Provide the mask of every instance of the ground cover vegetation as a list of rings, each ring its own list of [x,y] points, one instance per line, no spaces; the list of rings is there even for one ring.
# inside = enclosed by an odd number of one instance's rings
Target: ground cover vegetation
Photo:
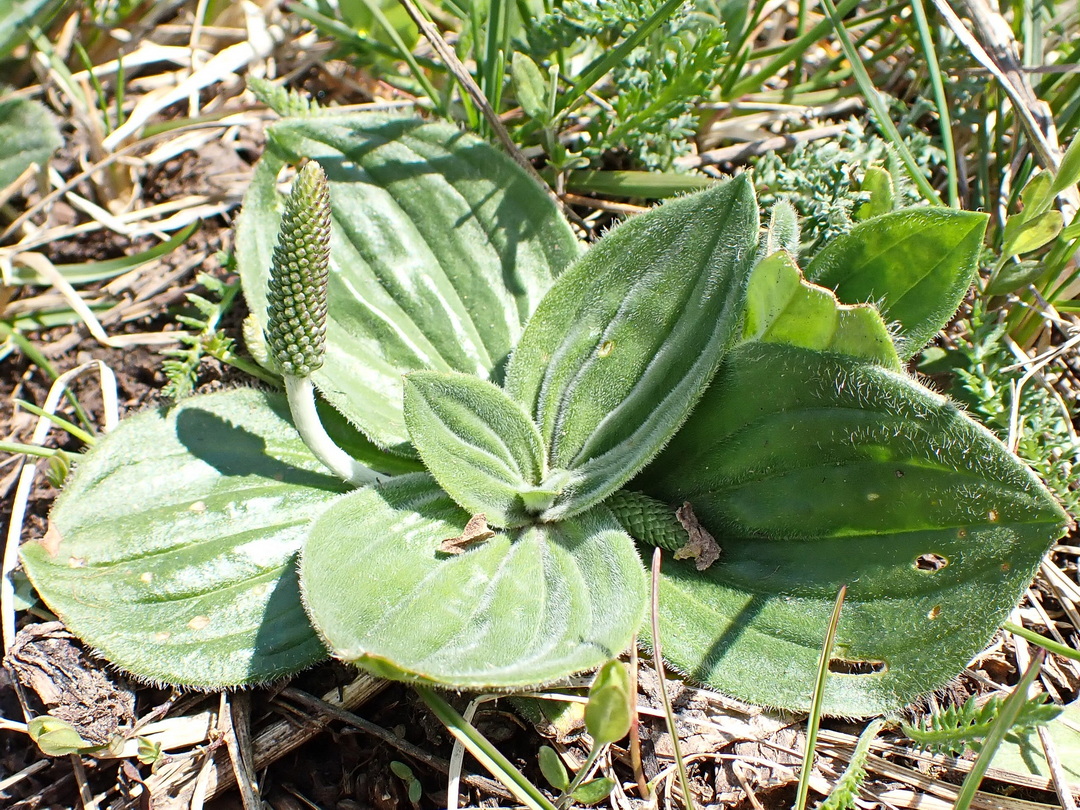
[[[961,808],[1011,801],[1075,807],[1080,756],[1075,424],[1080,161],[1075,13],[1058,4],[913,3],[519,2],[37,3],[1,7],[0,226],[7,533],[0,604],[4,649],[1,792],[17,806],[191,806],[234,789],[245,806],[453,806],[514,801],[529,807],[746,806],[913,807],[934,799]]]

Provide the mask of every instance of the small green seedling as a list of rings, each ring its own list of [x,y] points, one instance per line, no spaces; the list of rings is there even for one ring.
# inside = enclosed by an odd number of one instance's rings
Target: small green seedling
[[[630,680],[623,663],[613,659],[599,669],[590,688],[585,713],[586,728],[593,741],[586,761],[572,780],[557,753],[546,745],[539,750],[539,762],[541,770],[548,782],[561,793],[556,806],[564,809],[572,801],[587,805],[596,804],[608,797],[614,787],[613,779],[602,777],[584,781],[607,746],[625,737],[629,730],[634,707],[630,690]]]
[[[47,715],[32,718],[27,725],[27,732],[45,756],[56,757],[97,752],[107,746],[96,745],[82,738],[76,729],[64,720]]]
[[[209,688],[268,681],[333,654],[385,677],[454,688],[509,689],[555,681],[610,661],[641,631],[648,591],[640,550],[654,544],[674,550],[660,572],[660,629],[668,662],[697,681],[754,703],[805,709],[835,594],[848,582],[823,711],[851,716],[890,711],[953,678],[999,627],[1069,519],[1034,474],[961,410],[908,375],[904,366],[952,316],[972,282],[987,220],[982,214],[935,208],[905,209],[870,217],[824,247],[802,271],[792,256],[799,234],[790,210],[776,209],[763,236],[752,180],[743,174],[630,219],[584,252],[555,204],[515,163],[449,124],[379,114],[337,115],[322,111],[274,123],[237,227],[236,258],[253,323],[247,332],[252,353],[283,378],[287,396],[249,389],[199,396],[127,419],[83,457],[54,508],[48,535],[23,547],[23,563],[46,603],[80,636],[122,668],[148,679]]]
[[[409,801],[414,807],[418,805],[423,794],[423,787],[419,780],[415,777],[413,770],[406,764],[395,760],[390,763],[391,771],[400,779],[405,783]]]

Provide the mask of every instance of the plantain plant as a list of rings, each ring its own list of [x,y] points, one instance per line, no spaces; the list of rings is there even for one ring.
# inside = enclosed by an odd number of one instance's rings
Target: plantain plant
[[[752,702],[800,709],[810,698],[820,644],[838,587],[848,585],[824,710],[862,716],[895,708],[952,678],[998,628],[1069,519],[1043,485],[982,426],[907,374],[904,365],[949,320],[972,281],[987,219],[982,214],[923,208],[875,215],[825,247],[802,272],[788,250],[798,241],[791,210],[780,207],[763,230],[751,180],[744,174],[630,219],[583,252],[554,203],[516,165],[480,140],[443,123],[372,114],[340,116],[322,112],[273,124],[238,226],[237,251],[244,292],[254,319],[252,352],[283,379],[288,395],[249,389],[199,396],[130,417],[85,455],[54,508],[48,534],[23,548],[24,565],[43,598],[72,629],[116,664],[145,679],[212,688],[268,681],[333,654],[385,677],[459,688],[513,688],[553,681],[610,660],[642,630],[647,584],[637,545],[671,548],[661,576],[660,625],[669,662],[691,678]],[[288,199],[278,188],[301,165]]]

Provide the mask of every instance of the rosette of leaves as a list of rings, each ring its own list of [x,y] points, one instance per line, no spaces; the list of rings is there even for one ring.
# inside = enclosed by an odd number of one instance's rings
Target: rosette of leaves
[[[299,372],[326,399],[322,416],[337,444],[382,479],[352,489],[320,471],[320,460],[288,425],[310,422],[276,395],[247,391],[191,398],[172,410],[133,416],[84,458],[52,515],[52,532],[24,550],[24,561],[43,598],[82,636],[123,667],[148,678],[211,686],[266,680],[331,652],[387,677],[462,688],[510,688],[556,680],[616,656],[639,630],[645,610],[645,574],[634,540],[678,547],[686,539],[675,511],[718,540],[722,556],[704,571],[691,561],[666,560],[661,581],[661,630],[669,662],[697,680],[756,703],[805,707],[836,590],[849,585],[824,704],[832,714],[862,715],[895,707],[953,677],[1002,622],[1068,518],[1037,479],[986,430],[906,374],[902,364],[948,320],[971,281],[985,223],[983,215],[933,209],[894,212],[862,222],[819,254],[803,275],[789,254],[769,250],[792,240],[786,220],[761,239],[754,190],[745,175],[669,203],[618,226],[582,256],[556,208],[515,166],[481,142],[446,125],[399,118],[325,115],[276,123],[248,196],[237,240],[245,295],[264,332],[285,166],[316,161],[328,176],[329,231],[323,354]],[[302,545],[299,579],[309,624],[298,599],[294,559]]]

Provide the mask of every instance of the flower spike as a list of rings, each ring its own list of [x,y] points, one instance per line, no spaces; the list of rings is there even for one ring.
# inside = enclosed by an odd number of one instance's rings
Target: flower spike
[[[266,341],[268,353],[283,373],[289,404],[297,430],[311,451],[332,471],[348,482],[361,485],[377,481],[376,474],[336,445],[325,431],[317,412],[311,374],[322,366],[325,349],[331,218],[329,188],[326,176],[317,162],[311,160],[298,173],[286,203],[274,252],[268,288]]]

